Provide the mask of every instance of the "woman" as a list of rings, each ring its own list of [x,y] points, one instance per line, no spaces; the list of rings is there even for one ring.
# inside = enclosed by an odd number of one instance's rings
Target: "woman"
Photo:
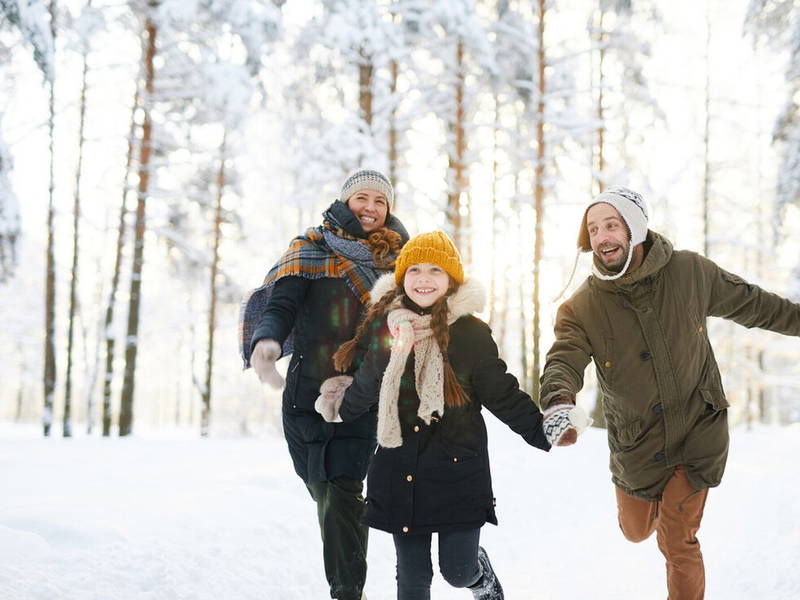
[[[285,254],[269,272],[264,283],[245,300],[241,317],[241,342],[245,369],[252,364],[261,381],[280,388],[284,381],[275,368],[275,360],[291,353],[282,407],[284,432],[296,473],[302,478],[317,506],[326,575],[332,599],[360,600],[366,576],[367,529],[359,522],[363,512],[362,482],[375,447],[376,412],[368,411],[348,424],[328,424],[313,410],[321,382],[334,374],[331,356],[341,343],[352,337],[369,297],[369,291],[381,273],[392,269],[397,253],[409,236],[400,221],[390,213],[394,194],[390,182],[379,171],[364,169],[354,172],[344,183],[340,197],[323,214],[323,224],[294,239]]]
[[[434,531],[438,534],[439,564],[443,577],[454,587],[469,588],[476,599],[501,600],[504,592],[479,541],[481,527],[488,522],[497,524],[490,473],[486,427],[480,410],[485,407],[531,445],[546,451],[560,440],[551,437],[540,411],[500,360],[488,326],[471,314],[483,309],[484,294],[479,282],[465,278],[458,252],[443,231],[416,235],[402,249],[393,274],[382,277],[373,290],[373,304],[354,338],[341,347],[333,359],[338,370],[347,371],[358,340],[363,336],[369,339],[368,353],[353,377],[340,376],[324,382],[316,408],[329,421],[355,422],[378,405],[378,449],[368,469],[366,524],[393,534],[397,557],[398,600],[429,600],[432,576],[430,547]]]

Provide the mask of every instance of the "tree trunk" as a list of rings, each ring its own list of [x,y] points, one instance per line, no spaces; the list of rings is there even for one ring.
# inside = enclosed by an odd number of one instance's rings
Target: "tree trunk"
[[[220,161],[217,179],[217,193],[214,217],[214,227],[211,270],[210,279],[210,299],[208,333],[208,347],[205,384],[203,390],[202,398],[203,404],[201,416],[201,435],[206,438],[209,433],[210,421],[214,347],[214,337],[216,322],[217,299],[218,297],[216,281],[218,272],[219,260],[219,251],[222,217],[222,200],[226,181],[225,164],[227,131],[224,131],[220,149]]]
[[[546,59],[544,41],[546,0],[539,0],[538,7],[538,98],[536,110],[536,131],[537,147],[535,171],[534,203],[535,215],[535,240],[533,266],[533,360],[531,378],[531,386],[532,396],[538,400],[540,387],[539,379],[540,371],[540,274],[543,255],[544,190],[544,178],[546,154],[545,141],[545,95],[546,91],[545,78],[545,63]]]
[[[461,207],[462,197],[467,186],[465,158],[466,150],[464,95],[465,82],[464,65],[464,41],[459,38],[456,46],[455,79],[455,106],[454,115],[449,128],[453,141],[449,151],[449,183],[447,213],[453,231],[454,243],[461,253],[466,262],[469,262],[469,249],[465,246],[466,239],[464,228],[464,223],[468,223],[468,219],[462,219]]]
[[[606,36],[604,30],[604,12],[602,8],[600,9],[598,38],[599,46],[598,87],[597,114],[598,124],[597,134],[598,138],[598,153],[597,172],[596,177],[597,181],[598,193],[602,193],[605,187],[605,179],[604,175],[605,167],[604,145],[605,139],[605,120],[603,103],[604,99],[604,89],[605,81],[604,74],[605,44]]]
[[[147,34],[146,49],[144,57],[145,91],[143,106],[144,113],[140,151],[133,261],[130,288],[130,298],[125,353],[125,367],[120,405],[119,436],[127,436],[132,432],[133,416],[133,404],[138,343],[139,318],[141,299],[141,285],[144,257],[145,212],[149,183],[152,133],[151,106],[154,89],[154,59],[156,52],[156,28],[149,13],[146,19],[145,30]],[[151,3],[148,8],[155,6]]]
[[[43,429],[44,436],[49,436],[53,420],[53,408],[56,377],[55,340],[55,313],[56,293],[54,245],[54,216],[55,212],[54,201],[54,188],[55,184],[54,167],[54,132],[55,110],[54,94],[55,76],[54,66],[49,89],[49,117],[48,122],[49,144],[49,196],[47,220],[46,280],[45,301],[45,337],[44,360],[44,396]],[[51,0],[49,7],[51,32],[55,46],[56,22],[56,0]]]
[[[126,219],[128,212],[126,205],[129,178],[132,167],[135,147],[134,141],[136,129],[136,112],[139,106],[139,90],[137,85],[134,97],[128,139],[127,154],[117,234],[117,240],[112,278],[105,315],[104,328],[104,334],[106,342],[105,373],[103,384],[102,433],[103,437],[109,437],[112,423],[112,386],[114,371],[115,337],[113,333],[113,325],[116,296],[119,283],[123,250],[126,236]]]
[[[711,25],[708,8],[706,4],[706,27],[707,33],[705,41],[705,70],[704,125],[703,146],[704,150],[703,167],[703,184],[702,195],[703,217],[703,253],[705,257],[710,257],[710,184],[711,172],[709,155],[710,135],[710,47]]]
[[[397,183],[398,165],[398,135],[396,119],[397,113],[397,87],[399,66],[397,60],[392,60],[390,64],[390,71],[391,79],[390,92],[392,107],[389,116],[389,179],[394,187],[394,194],[393,211],[397,211],[397,191],[396,187]]]
[[[371,128],[373,113],[372,105],[373,101],[372,85],[373,73],[373,65],[372,58],[365,55],[363,51],[360,54],[362,60],[359,66],[359,101],[360,115],[364,122]]]
[[[491,215],[490,219],[492,238],[491,236],[490,258],[490,281],[488,293],[488,299],[489,325],[494,330],[497,321],[496,310],[497,310],[496,295],[497,279],[496,274],[497,270],[496,266],[497,246],[497,197],[498,159],[497,161],[498,147],[499,112],[499,101],[496,89],[493,94],[494,108],[494,118],[492,134],[492,182],[491,205]]]
[[[22,419],[25,393],[24,395],[25,384],[27,377],[27,366],[23,349],[22,344],[19,340],[17,343],[17,356],[19,359],[19,376],[18,383],[15,422],[19,423]]]
[[[82,176],[83,152],[85,140],[85,124],[88,58],[88,52],[84,52],[83,57],[81,88],[79,106],[79,127],[73,211],[73,251],[71,271],[68,323],[67,362],[65,380],[65,392],[63,422],[63,437],[72,437],[72,370],[74,362],[73,354],[76,312],[78,307],[77,292],[79,257],[79,226],[81,215],[81,192],[80,188]],[[91,7],[91,0],[87,1],[87,7]]]

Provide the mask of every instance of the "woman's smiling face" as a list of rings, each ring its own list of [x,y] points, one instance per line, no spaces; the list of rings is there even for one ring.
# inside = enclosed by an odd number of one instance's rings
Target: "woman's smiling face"
[[[347,200],[346,204],[359,221],[364,231],[367,233],[374,231],[384,226],[388,213],[388,200],[381,192],[373,190],[366,189],[357,191]]]
[[[429,307],[446,294],[449,287],[449,276],[446,271],[437,265],[429,263],[417,263],[408,267],[404,275],[403,286],[406,295],[419,306],[423,308]]]

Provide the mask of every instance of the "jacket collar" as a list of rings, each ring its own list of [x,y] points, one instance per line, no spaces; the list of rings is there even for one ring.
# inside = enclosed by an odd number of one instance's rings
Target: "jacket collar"
[[[668,263],[672,256],[673,247],[670,241],[661,234],[648,230],[645,246],[651,246],[641,265],[634,271],[626,274],[615,280],[602,280],[596,277],[590,277],[601,289],[629,288],[648,277],[657,273]]]

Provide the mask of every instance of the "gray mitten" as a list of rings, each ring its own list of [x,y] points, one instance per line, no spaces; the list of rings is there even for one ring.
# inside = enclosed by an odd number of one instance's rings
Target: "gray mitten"
[[[284,384],[284,379],[278,372],[275,366],[275,362],[281,355],[281,347],[275,340],[269,339],[262,339],[258,341],[251,354],[250,361],[260,381],[268,384],[272,387],[278,389],[282,388]]]
[[[315,409],[323,418],[326,422],[337,423],[342,422],[339,412],[346,390],[352,383],[353,377],[345,375],[331,377],[325,380],[322,384],[320,390],[320,395],[315,402]]]

